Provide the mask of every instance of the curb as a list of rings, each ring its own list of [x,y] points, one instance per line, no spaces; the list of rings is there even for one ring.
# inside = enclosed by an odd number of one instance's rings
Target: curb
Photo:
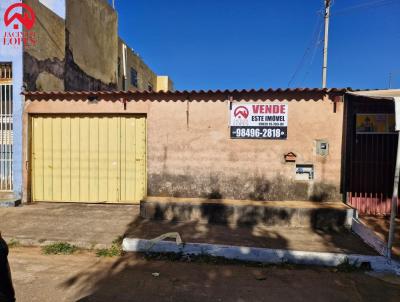
[[[199,243],[186,243],[178,245],[172,241],[158,241],[135,238],[124,238],[122,245],[124,252],[146,252],[169,253],[179,253],[196,255],[205,254],[211,256],[237,260],[255,262],[277,264],[285,263],[305,265],[310,265],[334,267],[339,265],[346,261],[353,265],[360,266],[365,263],[369,263],[373,271],[380,272],[386,272],[400,275],[400,263],[393,260],[389,262],[385,257],[353,254],[318,252],[312,252],[289,250],[261,248]]]
[[[353,232],[361,238],[365,243],[371,247],[382,256],[386,256],[388,254],[387,243],[376,235],[373,230],[370,229],[359,220],[354,218],[353,219],[352,228],[351,228]]]

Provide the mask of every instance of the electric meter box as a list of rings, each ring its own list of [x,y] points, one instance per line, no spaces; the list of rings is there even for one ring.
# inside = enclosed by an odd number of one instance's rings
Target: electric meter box
[[[329,144],[327,140],[316,140],[316,154],[322,156],[327,156],[329,153]]]

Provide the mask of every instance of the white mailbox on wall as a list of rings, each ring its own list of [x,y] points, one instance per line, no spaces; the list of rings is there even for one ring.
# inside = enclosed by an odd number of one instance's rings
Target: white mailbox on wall
[[[311,164],[299,164],[297,165],[296,166],[296,180],[303,180],[307,181],[315,179],[314,178],[314,166]]]

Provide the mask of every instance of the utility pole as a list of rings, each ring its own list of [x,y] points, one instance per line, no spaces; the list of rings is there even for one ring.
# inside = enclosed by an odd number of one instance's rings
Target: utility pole
[[[397,151],[395,171],[394,180],[393,192],[391,204],[391,210],[389,230],[387,246],[387,258],[391,261],[392,253],[391,255],[392,250],[395,232],[396,216],[397,212],[398,196],[398,192],[400,173],[400,123],[399,119],[400,111],[400,97],[395,97],[394,100],[395,105],[396,127],[396,131],[398,138],[398,146]]]
[[[327,66],[328,46],[328,40],[329,26],[330,8],[331,0],[324,0],[325,2],[325,8],[324,19],[325,23],[324,30],[324,39],[323,58],[322,79],[322,88],[326,88],[327,84]]]

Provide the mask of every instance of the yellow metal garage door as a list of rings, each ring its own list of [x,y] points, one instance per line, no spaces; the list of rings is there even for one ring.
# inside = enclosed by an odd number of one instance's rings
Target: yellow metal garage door
[[[146,195],[146,117],[75,116],[38,116],[32,118],[32,136],[31,143],[32,157],[32,201],[81,202],[137,203]]]

